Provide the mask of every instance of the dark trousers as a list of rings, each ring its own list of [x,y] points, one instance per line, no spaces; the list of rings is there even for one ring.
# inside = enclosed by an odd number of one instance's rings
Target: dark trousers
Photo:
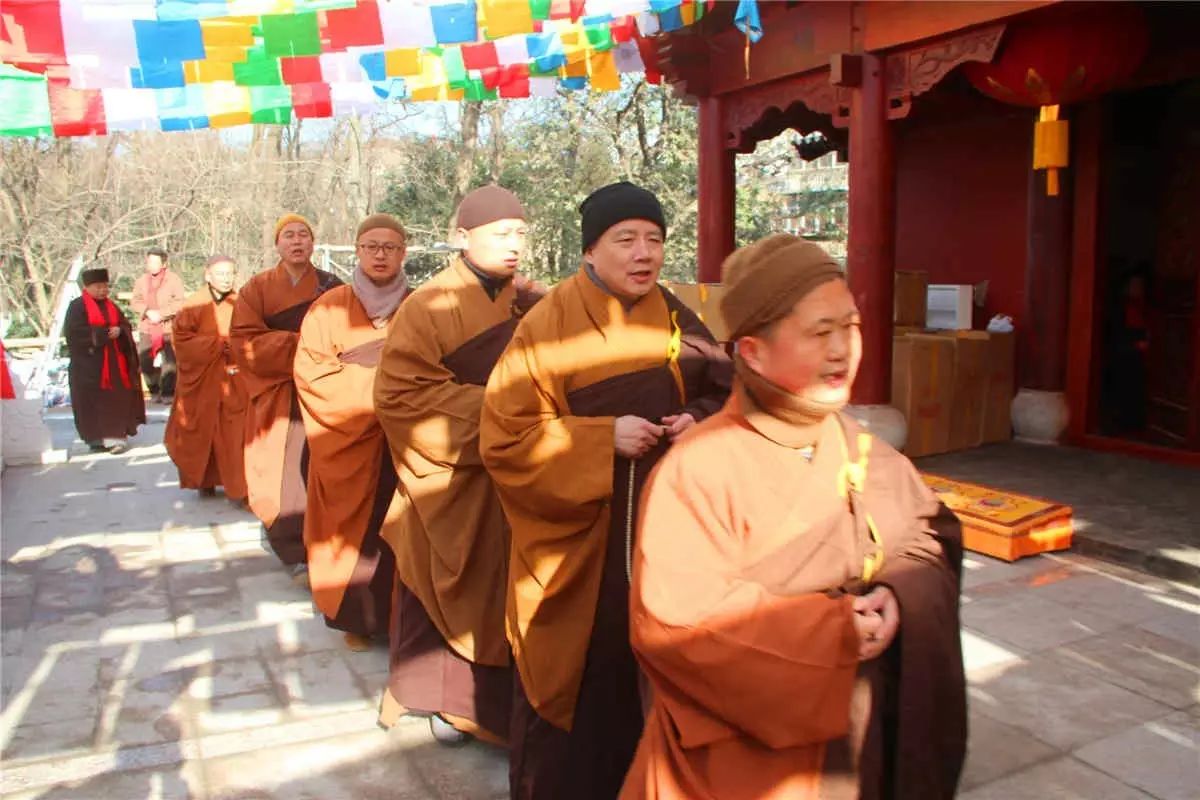
[[[147,335],[142,335],[138,344],[139,359],[141,370],[147,385],[152,395],[170,397],[174,395],[176,379],[176,360],[169,333],[164,337],[162,367],[153,367],[152,346],[152,338]]]

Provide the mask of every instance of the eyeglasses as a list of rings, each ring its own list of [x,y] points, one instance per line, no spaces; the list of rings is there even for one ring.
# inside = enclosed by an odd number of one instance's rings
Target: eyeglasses
[[[361,243],[357,245],[360,248],[371,255],[377,255],[381,250],[386,256],[390,256],[403,249],[403,245],[398,245],[391,243],[387,243],[381,244],[372,242],[370,243]]]

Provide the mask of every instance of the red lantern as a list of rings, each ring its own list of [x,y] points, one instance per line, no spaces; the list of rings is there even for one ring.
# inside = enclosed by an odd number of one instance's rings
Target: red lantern
[[[973,85],[984,94],[1006,103],[1041,107],[1034,138],[1034,169],[1047,169],[1047,194],[1058,195],[1058,169],[1068,166],[1068,122],[1059,119],[1059,106],[1072,104],[1098,96],[1132,74],[1146,54],[1149,38],[1143,10],[1133,3],[1104,3],[1096,4],[1068,4],[1030,20],[1013,23],[1006,32],[1001,54],[991,63],[967,63],[962,68]]]

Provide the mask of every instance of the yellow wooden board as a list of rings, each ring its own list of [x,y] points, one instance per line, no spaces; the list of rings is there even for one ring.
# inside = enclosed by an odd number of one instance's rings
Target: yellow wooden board
[[[924,481],[963,524],[964,547],[1010,561],[1026,555],[1069,548],[1073,530],[1072,507],[1041,499],[929,474],[922,474]]]

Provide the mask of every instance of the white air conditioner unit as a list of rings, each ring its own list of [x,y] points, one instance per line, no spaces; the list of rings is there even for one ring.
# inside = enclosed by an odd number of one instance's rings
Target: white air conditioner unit
[[[926,327],[932,329],[955,330],[966,330],[972,328],[973,299],[974,289],[973,285],[930,284],[927,291],[927,306]]]

